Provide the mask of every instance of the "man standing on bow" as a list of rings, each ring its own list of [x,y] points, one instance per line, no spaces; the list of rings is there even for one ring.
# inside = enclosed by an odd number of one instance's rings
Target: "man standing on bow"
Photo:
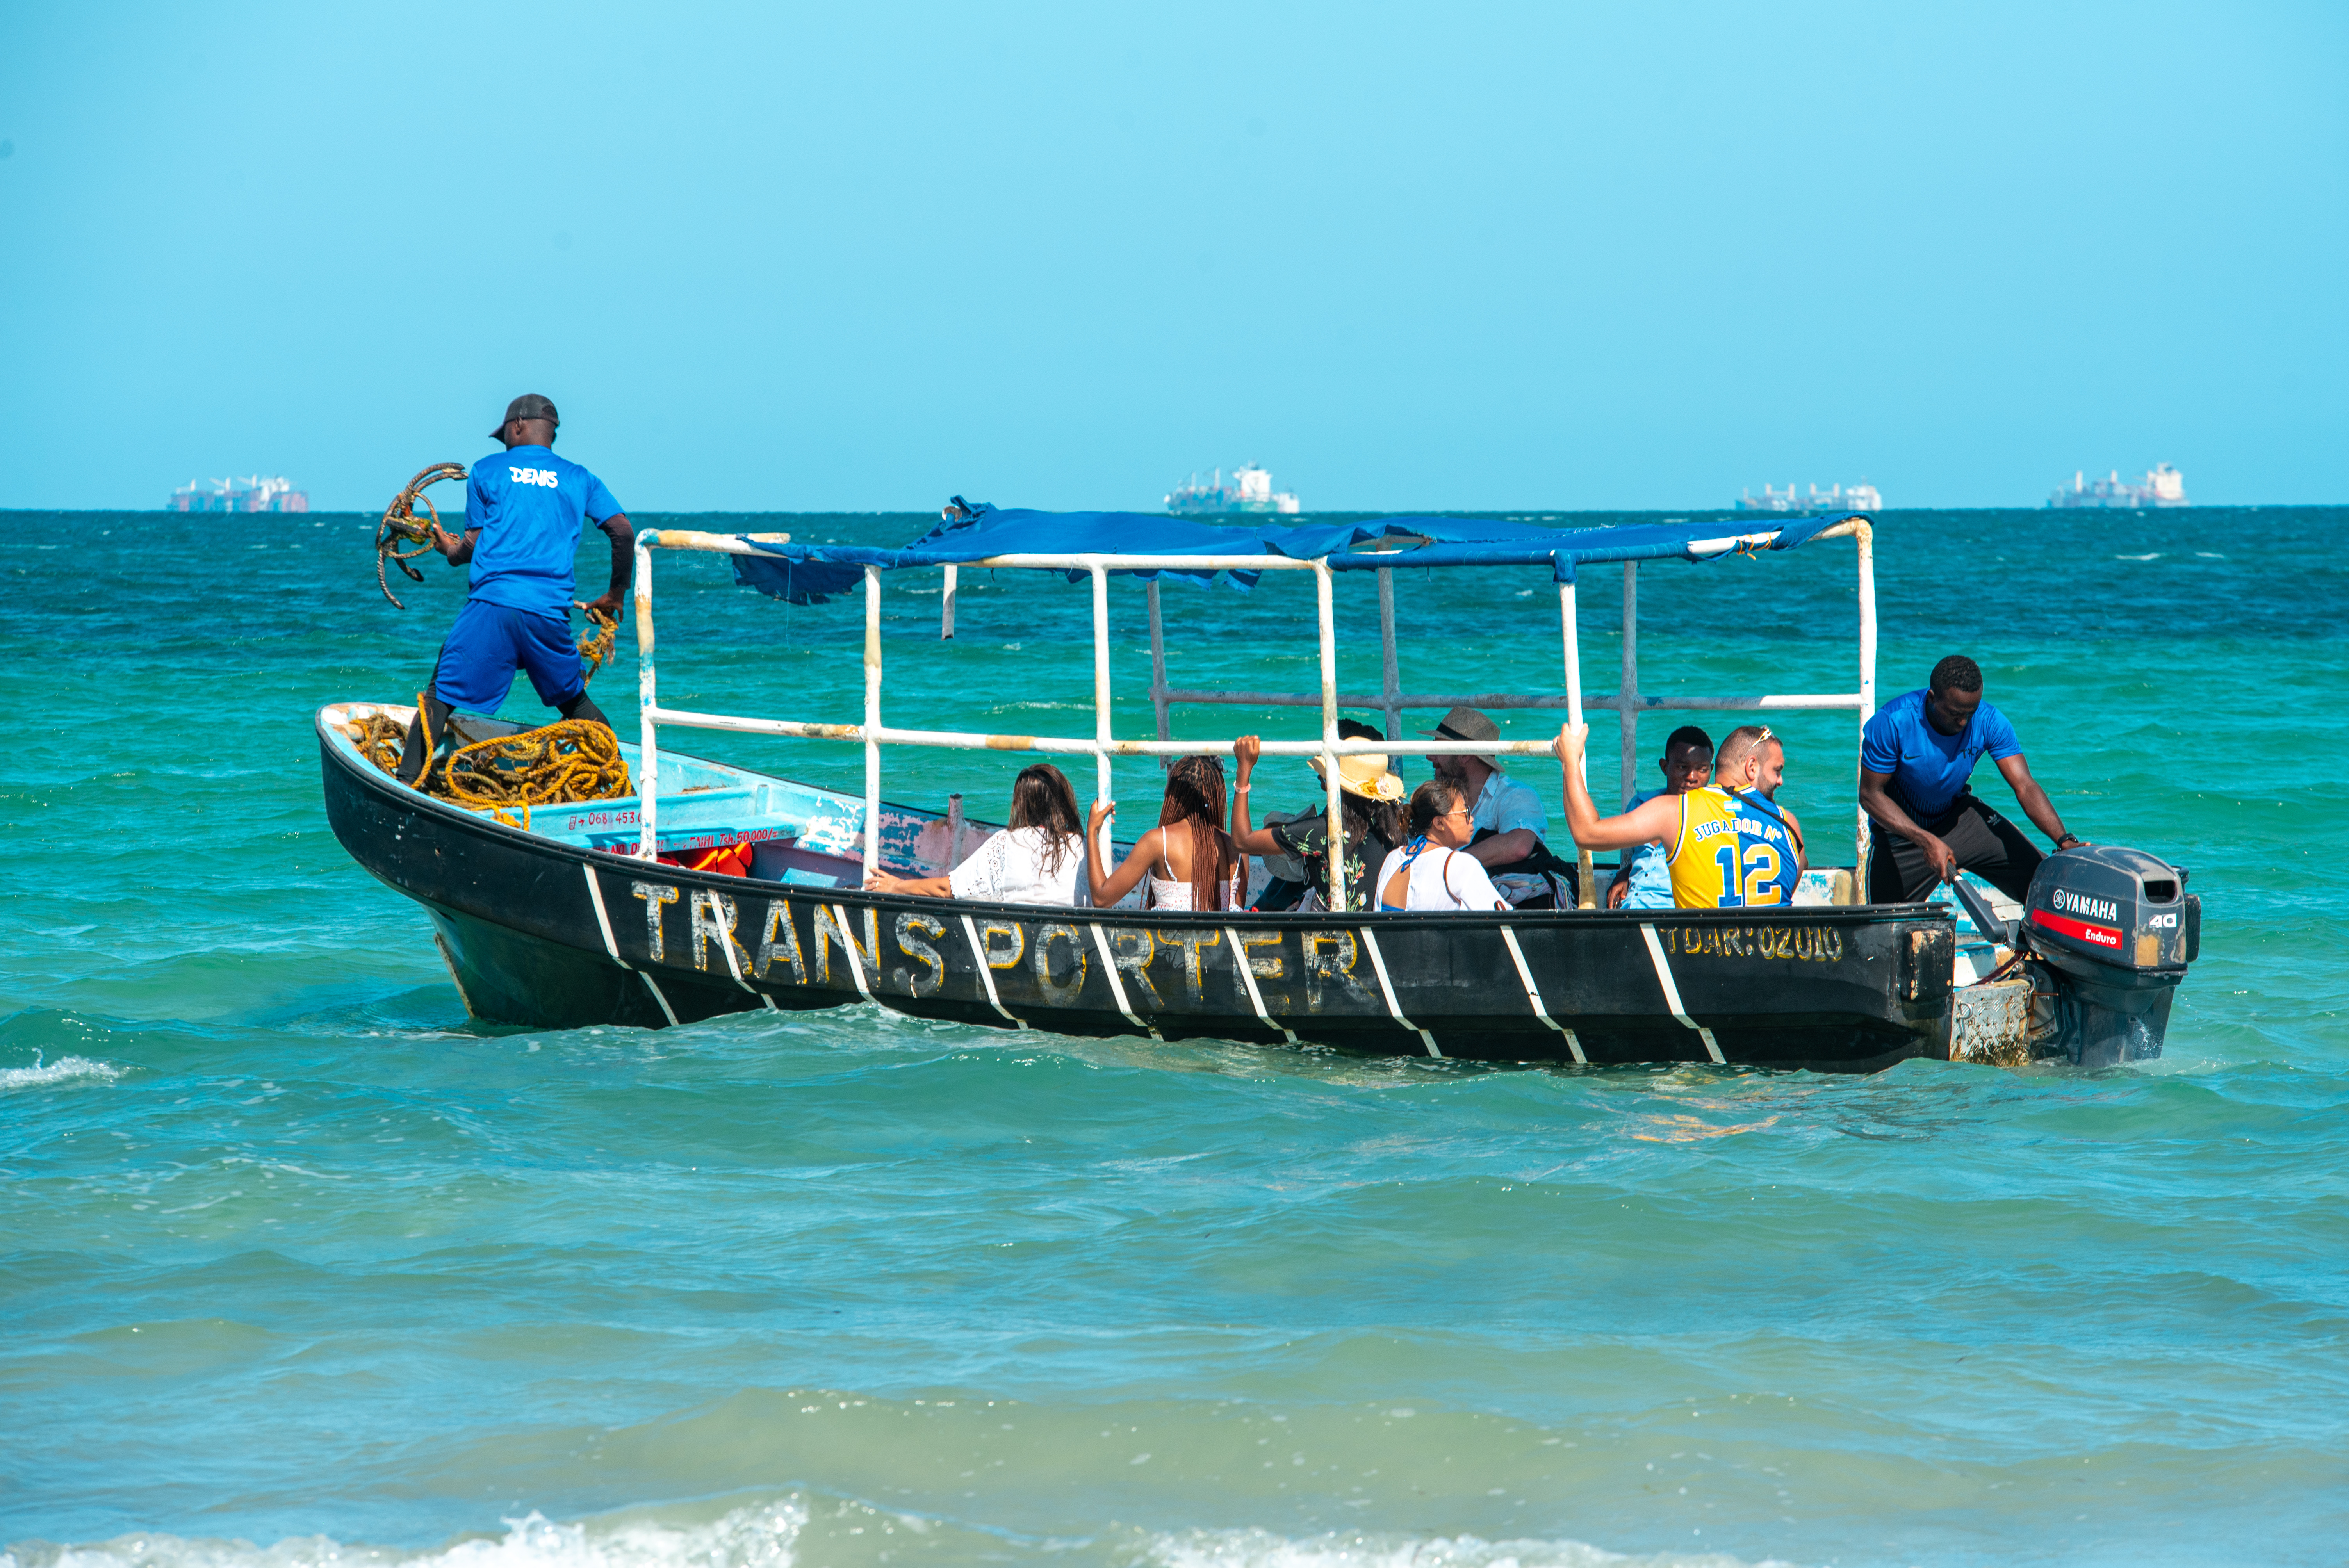
[[[574,557],[584,521],[595,522],[611,540],[612,569],[608,591],[585,607],[616,621],[633,577],[633,529],[615,499],[593,472],[552,452],[559,420],[552,401],[535,393],[513,398],[500,427],[490,434],[506,448],[504,455],[474,463],[468,482],[465,528],[461,539],[434,526],[432,542],[452,566],[471,565],[467,599],[442,645],[432,680],[402,750],[398,778],[413,784],[427,764],[425,726],[436,744],[453,708],[492,715],[506,697],[517,668],[526,672],[540,700],[566,717],[609,726],[609,719],[586,693],[583,662],[568,618],[574,591]]]
[[[1868,876],[1868,903],[1912,902],[1928,896],[1938,884],[1969,869],[2018,902],[2025,898],[2033,873],[2044,858],[2020,830],[1971,794],[1970,777],[1981,755],[1987,750],[2028,817],[2061,851],[2085,843],[2069,830],[2026,764],[2015,730],[2002,714],[1983,700],[1982,672],[1970,657],[1952,654],[1935,665],[1927,688],[1904,694],[1876,711],[1863,729],[1858,802],[1874,825]]]

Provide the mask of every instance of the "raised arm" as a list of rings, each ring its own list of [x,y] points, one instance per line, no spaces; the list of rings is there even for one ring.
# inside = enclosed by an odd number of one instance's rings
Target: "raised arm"
[[[2060,849],[2075,845],[2085,845],[2085,841],[2068,832],[2051,800],[2031,773],[2024,757],[2019,753],[1997,760],[1996,764],[2029,819]]]
[[[1662,794],[1623,815],[1600,819],[1582,779],[1582,756],[1588,734],[1588,726],[1565,726],[1552,748],[1562,763],[1568,828],[1574,841],[1581,849],[1627,849],[1656,840],[1668,840],[1677,832],[1682,804],[1679,795]]]
[[[617,621],[621,616],[623,603],[633,582],[633,527],[624,513],[615,513],[595,525],[608,536],[611,551],[611,573],[607,592],[584,607]]]
[[[1235,743],[1236,779],[1232,793],[1232,819],[1230,831],[1237,848],[1244,853],[1258,855],[1277,855],[1284,853],[1269,830],[1252,829],[1249,793],[1252,770],[1260,755],[1260,738],[1251,735],[1238,737]]]
[[[431,523],[433,546],[447,559],[451,567],[466,565],[471,559],[481,531],[478,528],[467,528],[460,537]]]
[[[1139,883],[1159,856],[1164,829],[1154,829],[1141,839],[1122,864],[1112,872],[1104,875],[1098,858],[1089,853],[1085,861],[1092,904],[1099,908],[1115,904]],[[1089,844],[1106,842],[1101,830],[1104,821],[1114,817],[1114,801],[1098,799],[1092,805],[1086,839]]]

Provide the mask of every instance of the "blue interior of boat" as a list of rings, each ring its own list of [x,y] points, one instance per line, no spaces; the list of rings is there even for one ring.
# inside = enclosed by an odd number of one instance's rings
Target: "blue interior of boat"
[[[864,799],[860,797],[662,749],[658,758],[657,852],[672,857],[742,843],[752,845],[750,875],[790,884],[831,887],[858,886],[863,873]],[[957,863],[1002,824],[884,801],[880,813],[881,860],[884,869],[901,875],[938,875]],[[532,810],[526,830],[549,839],[583,847],[632,853],[640,841],[639,795]],[[471,740],[521,733],[529,726],[460,712],[451,726]],[[385,712],[406,723],[412,708],[357,704],[342,708],[347,718]],[[634,778],[640,777],[640,747],[624,740],[619,747]],[[347,734],[331,722],[326,732],[356,758],[359,753]],[[1121,858],[1131,845],[1116,844]]]

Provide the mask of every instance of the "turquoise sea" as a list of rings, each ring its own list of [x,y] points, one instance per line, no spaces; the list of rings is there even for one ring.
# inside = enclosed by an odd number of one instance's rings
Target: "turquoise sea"
[[[2349,587],[2337,547],[2349,510],[2200,510],[2174,513],[1891,512],[1878,526],[1884,696],[1915,686],[1941,653],[1971,652],[2071,825],[2189,865],[2206,934],[2160,1061],[2097,1073],[1915,1064],[1867,1078],[1716,1070],[1501,1070],[1228,1046],[1074,1041],[915,1022],[868,1008],[674,1028],[535,1033],[469,1022],[416,908],[355,869],[323,822],[311,713],[329,699],[408,699],[461,595],[438,562],[402,614],[376,594],[367,518],[8,513],[0,724],[0,1568],[745,1568],[893,1563],[1236,1565],[1716,1563],[2341,1563],[2349,1553],[2349,838],[2332,813]],[[1089,733],[1086,588],[967,574],[956,641],[940,644],[934,574],[890,588],[888,717],[944,727]],[[1851,548],[1642,572],[1640,678],[1651,691],[1843,690],[1851,684]],[[855,717],[859,605],[789,609],[730,586],[722,561],[661,557],[657,574],[665,698],[781,717]],[[1404,680],[1425,690],[1557,686],[1557,593],[1543,572],[1495,572],[1402,584]],[[1181,683],[1312,689],[1310,592],[1274,579],[1252,593],[1168,589],[1169,658]],[[1795,717],[1786,800],[1828,842],[1852,818],[1853,721]],[[890,758],[886,793],[999,817],[1016,758],[923,753]],[[670,745],[842,784],[862,779],[850,748],[676,731]],[[926,517],[648,518],[640,522],[903,542]],[[1139,589],[1118,584],[1120,727],[1149,728]],[[1583,583],[1586,680],[1616,684],[1620,575]],[[1368,580],[1340,584],[1345,686],[1377,686],[1376,600]],[[1309,733],[1311,716],[1181,710],[1176,733]],[[1314,797],[1302,765],[1272,763],[1259,808]],[[1122,767],[1129,830],[1155,818],[1152,772]],[[626,645],[594,690],[632,717]]]

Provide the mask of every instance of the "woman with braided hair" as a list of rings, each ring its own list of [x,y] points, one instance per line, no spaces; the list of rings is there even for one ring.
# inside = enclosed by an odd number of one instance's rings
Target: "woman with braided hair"
[[[1086,863],[1095,905],[1113,905],[1147,875],[1149,907],[1168,910],[1226,910],[1239,908],[1245,901],[1246,861],[1225,827],[1226,794],[1221,762],[1213,757],[1194,754],[1177,759],[1169,770],[1159,825],[1144,835],[1116,872],[1104,875],[1094,860]],[[1100,800],[1092,808],[1088,841],[1097,841],[1102,824],[1114,814],[1114,801]]]

